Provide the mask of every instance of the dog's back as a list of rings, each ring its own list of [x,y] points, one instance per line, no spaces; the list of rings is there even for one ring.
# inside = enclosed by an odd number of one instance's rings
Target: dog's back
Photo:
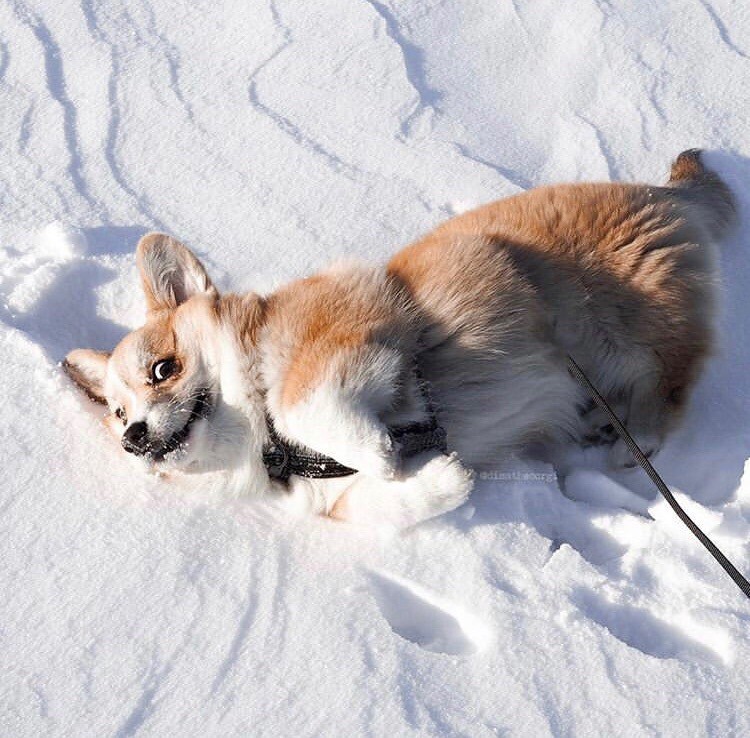
[[[623,184],[580,184],[545,187],[491,204],[453,219],[393,257],[388,270],[406,284],[417,302],[434,322],[422,360],[445,408],[448,430],[455,424],[457,447],[476,464],[488,453],[505,446],[523,418],[528,436],[537,428],[552,436],[567,433],[595,437],[600,429],[597,413],[579,423],[574,409],[580,393],[565,370],[564,353],[571,353],[594,381],[619,408],[629,426],[649,450],[655,450],[680,411],[712,344],[716,289],[714,239],[722,233],[733,213],[732,195],[718,177],[704,168],[698,151],[688,151],[677,158],[667,187]],[[629,460],[623,444],[616,444],[612,458],[617,465]]]

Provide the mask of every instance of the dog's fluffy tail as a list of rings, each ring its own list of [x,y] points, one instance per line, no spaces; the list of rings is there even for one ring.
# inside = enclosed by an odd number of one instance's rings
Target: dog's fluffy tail
[[[736,210],[734,198],[730,190],[718,175],[704,166],[701,149],[692,149],[681,152],[672,165],[668,186],[687,204],[700,210],[703,222],[713,238],[720,238],[733,222]]]

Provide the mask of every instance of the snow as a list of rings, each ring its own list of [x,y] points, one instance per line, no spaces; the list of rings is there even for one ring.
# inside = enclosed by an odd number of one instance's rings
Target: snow
[[[98,409],[74,391],[57,364],[71,347],[109,348],[144,316],[131,251],[148,229],[165,229],[195,247],[222,288],[266,290],[346,254],[379,260],[454,212],[549,181],[616,178],[662,181],[671,157],[688,146],[703,146],[740,199],[741,226],[722,246],[725,289],[724,342],[696,392],[686,423],[655,461],[680,499],[742,571],[750,571],[750,328],[745,299],[750,282],[747,112],[750,108],[750,8],[739,0],[471,2],[367,0],[312,3],[265,0],[184,3],[11,0],[0,5],[0,354],[2,364],[0,555],[0,726],[8,736],[402,736],[737,736],[750,734],[750,610],[739,592],[636,471],[607,477],[589,451],[562,485],[544,465],[519,465],[480,481],[470,503],[446,517],[394,537],[318,519],[300,519],[227,494],[216,479],[164,480],[143,476],[104,434]]]

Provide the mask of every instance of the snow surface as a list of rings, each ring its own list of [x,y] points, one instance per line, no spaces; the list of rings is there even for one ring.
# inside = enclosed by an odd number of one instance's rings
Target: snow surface
[[[460,2],[375,0],[172,2],[165,0],[5,0],[0,5],[0,357],[2,367],[0,555],[0,733],[5,736],[741,736],[750,734],[750,609],[734,586],[652,492],[640,472],[606,477],[588,454],[561,487],[546,467],[517,465],[481,482],[469,504],[452,514],[393,539],[320,519],[293,521],[246,500],[232,500],[209,478],[170,483],[142,475],[106,437],[96,408],[73,390],[57,363],[74,346],[109,348],[144,316],[131,252],[146,229],[169,230],[197,249],[223,288],[266,290],[345,254],[380,259],[456,211],[549,181],[616,178],[662,181],[671,157],[691,145],[718,150],[710,160],[733,185],[741,204],[741,228],[722,246],[727,294],[723,347],[699,387],[686,425],[656,460],[689,509],[739,567],[750,571],[750,437],[749,196],[750,7],[741,0]]]

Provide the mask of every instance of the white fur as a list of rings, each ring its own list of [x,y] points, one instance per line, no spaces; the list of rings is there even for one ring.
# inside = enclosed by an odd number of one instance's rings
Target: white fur
[[[340,462],[367,475],[387,479],[392,477],[395,471],[394,449],[383,418],[390,408],[404,363],[403,358],[397,350],[375,346],[332,357],[326,377],[301,401],[289,408],[278,402],[271,406],[279,432],[336,459]],[[269,404],[274,402],[279,392],[269,392]],[[273,353],[276,348],[272,345],[267,348],[266,353]]]
[[[364,526],[403,529],[453,510],[467,499],[473,484],[472,474],[463,467],[456,454],[446,455],[430,450],[407,461],[397,476],[391,479],[382,479],[359,473],[346,477],[327,479],[313,479],[291,477],[286,507],[296,512],[323,514],[331,513],[339,502],[342,506],[347,521]]]
[[[466,500],[473,486],[472,475],[462,465],[456,454],[445,455],[432,450],[408,461],[401,477],[391,480],[378,480],[358,474],[346,491],[345,511],[347,520],[356,524],[388,526],[402,529],[453,510]]]
[[[212,467],[229,469],[235,488],[246,487],[245,492],[260,494],[268,492],[270,488],[270,481],[262,462],[262,449],[267,437],[264,406],[262,400],[256,357],[249,356],[240,346],[235,335],[234,326],[220,324],[214,342],[214,356],[209,366],[211,373],[215,374],[215,384],[219,389],[215,408],[209,420],[211,432],[201,453],[213,458]]]
[[[359,400],[348,398],[329,383],[314,390],[307,399],[299,403],[282,415],[283,422],[279,424],[279,431],[309,447],[313,448],[366,475],[386,479],[392,478],[396,469],[392,443],[386,428],[367,404]]]
[[[332,358],[325,380],[289,409],[280,402],[281,374],[273,371],[281,362],[277,341],[260,344],[265,357],[265,379],[278,378],[277,382],[269,381],[268,403],[274,413],[277,431],[293,441],[315,449],[358,471],[354,476],[329,479],[291,478],[289,494],[297,508],[303,499],[312,513],[330,513],[340,498],[345,498],[346,520],[365,525],[404,528],[453,509],[466,499],[472,484],[470,475],[462,466],[457,456],[448,456],[435,452],[425,453],[399,467],[397,454],[386,425],[425,419],[424,396],[417,390],[415,378],[403,355],[391,348],[372,346]],[[401,389],[402,401],[398,411],[392,408],[396,390]]]

